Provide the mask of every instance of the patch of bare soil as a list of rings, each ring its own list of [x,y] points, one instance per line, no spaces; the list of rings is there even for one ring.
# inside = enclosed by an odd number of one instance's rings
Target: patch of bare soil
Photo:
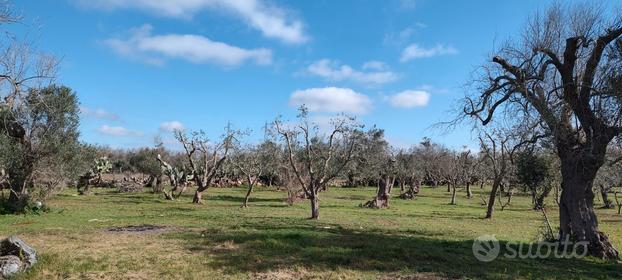
[[[154,225],[142,224],[144,225],[132,225],[120,227],[116,227],[110,228],[106,231],[111,232],[135,233],[148,233],[161,232],[166,231],[172,229],[170,227]]]

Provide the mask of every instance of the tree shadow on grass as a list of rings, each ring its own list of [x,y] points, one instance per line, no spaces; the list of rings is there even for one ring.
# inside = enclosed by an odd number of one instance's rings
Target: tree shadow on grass
[[[242,204],[244,200],[244,196],[242,196],[220,195],[209,196],[208,200],[225,201],[236,202]],[[279,202],[284,203],[284,202],[283,198],[269,198],[253,197],[252,194],[249,199],[249,203],[258,202]]]
[[[243,229],[235,230],[213,229],[201,233],[191,232],[178,233],[170,237],[184,239],[188,250],[205,253],[211,261],[209,265],[229,273],[242,272],[250,273],[289,268],[294,266],[320,270],[348,269],[373,272],[409,274],[428,272],[451,278],[504,279],[526,278],[549,279],[622,279],[622,265],[611,262],[604,262],[592,259],[510,259],[501,257],[489,263],[480,262],[472,254],[472,240],[455,241],[410,234],[385,232],[361,231],[342,228],[338,226],[321,226],[311,223],[305,225],[289,226],[285,225],[275,226],[250,225]]]

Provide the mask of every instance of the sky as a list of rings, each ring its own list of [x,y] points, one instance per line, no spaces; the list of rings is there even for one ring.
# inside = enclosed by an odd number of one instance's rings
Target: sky
[[[236,128],[253,130],[247,141],[258,141],[264,136],[262,127],[279,116],[286,120],[295,118],[298,106],[306,104],[313,119],[320,124],[342,112],[356,117],[368,127],[375,125],[384,129],[388,142],[397,147],[408,147],[426,137],[453,148],[465,146],[476,147],[468,123],[448,132],[433,128],[434,124],[454,119],[457,100],[465,95],[465,86],[478,66],[485,63],[496,44],[516,36],[524,25],[529,15],[550,5],[552,1],[538,0],[479,1],[386,0],[334,1],[330,0],[296,1],[261,0],[20,0],[11,2],[25,18],[23,35],[33,39],[37,48],[61,58],[59,82],[76,90],[81,104],[81,139],[86,142],[118,148],[134,148],[153,145],[158,136],[174,149],[172,129],[203,130],[216,139],[229,121]],[[612,6],[617,1],[608,1],[605,6]]]

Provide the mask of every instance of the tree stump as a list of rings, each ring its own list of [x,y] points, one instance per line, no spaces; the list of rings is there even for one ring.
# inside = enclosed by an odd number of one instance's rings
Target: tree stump
[[[17,236],[11,236],[0,242],[0,275],[3,277],[9,277],[18,272],[24,271],[36,263],[37,259],[36,250],[27,244]]]

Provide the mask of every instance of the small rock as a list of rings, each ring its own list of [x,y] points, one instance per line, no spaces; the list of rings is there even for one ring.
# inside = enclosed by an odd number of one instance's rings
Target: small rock
[[[23,270],[35,264],[37,260],[36,250],[27,244],[17,236],[11,236],[1,242],[0,243],[0,256],[4,256],[11,255],[19,257],[23,264]]]
[[[19,257],[12,255],[7,255],[5,256],[0,256],[0,279],[9,277],[16,273],[20,272],[23,264]]]

